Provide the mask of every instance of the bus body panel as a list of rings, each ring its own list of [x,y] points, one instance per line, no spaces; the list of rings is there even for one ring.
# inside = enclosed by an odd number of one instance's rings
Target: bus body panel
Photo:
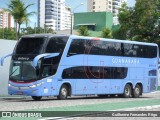
[[[80,54],[76,55],[68,56],[68,53],[71,46],[72,40],[77,39],[89,40],[89,42],[93,40],[93,38],[76,36],[70,36],[66,45],[58,66],[56,74],[31,83],[25,83],[25,84],[10,82],[9,80],[9,85],[8,89],[10,94],[15,94],[13,95],[21,94],[31,96],[58,96],[60,89],[63,84],[69,84],[71,87],[71,95],[79,95],[102,94],[123,94],[125,85],[128,84],[132,84],[133,90],[137,84],[142,84],[142,93],[146,93],[157,90],[158,82],[158,54],[156,58],[144,58],[136,57],[114,56],[97,55],[89,54],[84,48],[84,54]],[[122,43],[130,43],[135,44],[156,46],[158,50],[158,48],[156,44],[143,43],[117,40],[114,41],[109,39],[99,39],[103,41]],[[111,72],[114,74],[113,77],[107,76],[107,72]],[[118,71],[123,69],[123,73],[118,73]],[[70,73],[73,73],[74,70],[74,76],[70,76]],[[114,73],[115,70],[117,73]]]

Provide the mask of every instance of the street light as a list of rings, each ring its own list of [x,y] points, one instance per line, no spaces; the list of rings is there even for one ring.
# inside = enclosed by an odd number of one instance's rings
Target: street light
[[[73,11],[71,11],[71,26],[70,33],[72,36],[73,29],[72,31],[73,26],[73,22],[72,24],[73,20],[73,15],[75,10],[82,5],[84,5],[84,3],[82,3],[80,4],[73,9]]]

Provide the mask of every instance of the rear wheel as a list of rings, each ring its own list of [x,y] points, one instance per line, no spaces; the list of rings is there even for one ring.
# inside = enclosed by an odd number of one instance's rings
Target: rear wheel
[[[42,97],[40,96],[32,96],[32,99],[36,101],[40,101]]]
[[[66,85],[62,85],[61,90],[60,88],[59,95],[56,97],[60,100],[64,100],[67,99],[69,91],[68,87]]]
[[[142,93],[142,89],[141,89],[140,85],[137,84],[134,89],[133,92],[133,96],[134,98],[138,98],[141,94]]]
[[[128,98],[131,97],[132,90],[130,85],[128,84],[127,83],[124,89],[123,96],[124,98]]]

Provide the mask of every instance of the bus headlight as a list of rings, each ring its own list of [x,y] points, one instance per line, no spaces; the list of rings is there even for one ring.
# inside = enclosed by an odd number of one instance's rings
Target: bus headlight
[[[38,83],[38,84],[35,85],[38,86],[42,85],[42,83]]]
[[[35,85],[33,85],[28,87],[32,88],[35,88],[37,86]]]
[[[29,86],[30,88],[34,88],[42,85],[43,84],[45,83],[43,82],[33,85]]]

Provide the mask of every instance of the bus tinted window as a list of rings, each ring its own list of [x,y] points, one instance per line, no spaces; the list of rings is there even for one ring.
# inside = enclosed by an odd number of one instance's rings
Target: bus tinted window
[[[156,46],[142,45],[123,43],[124,55],[123,56],[128,57],[132,57],[147,58],[155,58],[157,55],[157,47]]]
[[[81,39],[76,39],[72,40],[68,53],[67,57],[68,55],[68,57],[73,55],[80,54],[84,54],[85,48],[85,40]]]
[[[148,50],[151,51],[148,53],[151,53],[147,56],[150,58],[155,58],[157,55],[157,47],[153,46],[148,46]]]
[[[58,53],[63,52],[64,49],[67,41],[69,39],[66,37],[53,37],[55,38],[51,38],[46,48],[46,53]]]
[[[96,40],[88,40],[86,46],[89,48],[87,49],[86,50],[86,54],[99,55],[104,55],[117,56],[121,56],[121,43],[111,42],[102,41]]]
[[[69,51],[67,56],[69,57],[70,56],[80,54],[100,55],[113,56],[131,57],[148,58],[153,58],[157,57],[157,48],[156,46],[142,45],[128,43],[112,42],[108,41],[92,40],[74,39],[73,39],[70,46]]]
[[[80,54],[85,54],[100,55],[105,55],[120,56],[121,54],[121,43],[118,43],[114,42],[114,43],[104,41],[94,40],[87,40],[79,39],[75,39],[73,40],[72,41],[69,49],[68,56],[70,56]]]
[[[15,52],[17,53],[15,54],[39,54],[41,52],[44,41],[44,38],[22,38],[19,43],[17,47],[16,48]]]
[[[65,79],[125,79],[127,76],[128,69],[124,67],[107,67],[91,66],[77,66],[79,67],[74,67],[68,68],[64,70],[63,69],[62,78]]]
[[[136,53],[137,54],[135,50],[133,49],[133,45],[131,44],[123,44],[124,49],[123,47],[124,52],[124,56],[129,57],[134,57],[132,56],[136,57]]]

